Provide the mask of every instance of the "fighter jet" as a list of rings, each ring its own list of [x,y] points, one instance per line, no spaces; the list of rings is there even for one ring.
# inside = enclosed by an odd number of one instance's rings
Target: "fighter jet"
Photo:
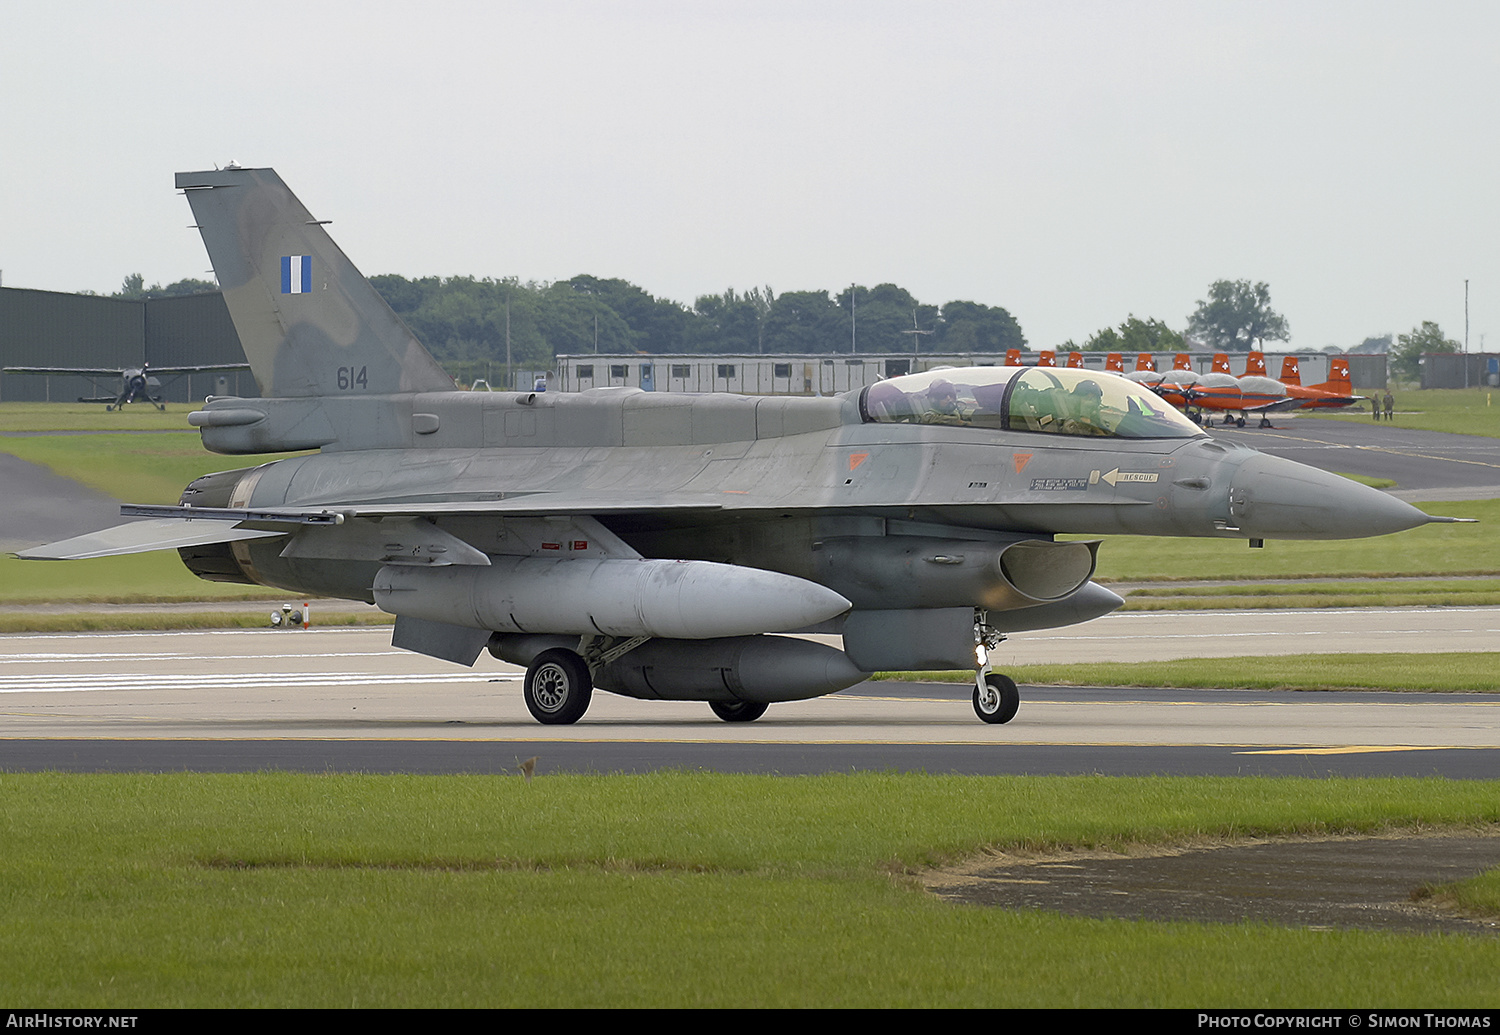
[[[98,379],[119,378],[120,388],[114,395],[96,395],[92,397],[79,397],[78,401],[88,403],[105,403],[107,411],[121,410],[128,402],[147,401],[163,412],[166,406],[155,392],[163,386],[157,375],[181,376],[192,373],[251,369],[248,364],[223,364],[194,366],[152,367],[144,361],[140,367],[128,368],[5,367],[2,372],[12,374],[79,375],[90,379],[97,394],[99,390]]]
[[[1058,536],[1124,533],[1251,540],[1347,538],[1392,533],[1438,519],[1356,482],[1211,438],[1148,390],[1118,376],[1064,367],[947,368],[895,377],[837,397],[754,397],[599,388],[577,393],[461,392],[272,170],[232,168],[179,175],[263,398],[214,398],[188,417],[209,450],[232,456],[305,449],[305,455],[199,477],[177,505],[125,507],[146,520],[26,552],[28,558],[72,558],[174,547],[198,576],[371,602],[396,616],[393,645],[468,666],[483,652],[526,667],[524,701],[539,722],[562,725],[582,718],[596,688],[639,699],[700,700],[727,722],[755,720],[772,704],[838,692],[877,670],[972,669],[974,711],[983,722],[1006,723],[1017,713],[1019,692],[988,660],[1007,634],[1086,621],[1116,609],[1122,599],[1092,581],[1099,542]],[[786,634],[830,633],[842,647]]]

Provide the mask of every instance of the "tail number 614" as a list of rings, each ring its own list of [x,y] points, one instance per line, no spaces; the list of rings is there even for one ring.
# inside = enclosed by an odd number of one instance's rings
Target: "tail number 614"
[[[359,367],[338,367],[337,372],[337,387],[341,390],[368,389],[368,382],[367,369],[364,365]]]

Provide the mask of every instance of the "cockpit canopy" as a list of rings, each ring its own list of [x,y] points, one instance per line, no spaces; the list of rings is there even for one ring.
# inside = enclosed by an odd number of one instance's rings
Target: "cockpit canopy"
[[[1150,390],[1114,374],[1073,368],[1023,367],[974,367],[936,370],[892,378],[867,387],[859,399],[866,422],[930,424],[1080,436],[1135,438],[1186,438],[1204,435],[1203,431]]]

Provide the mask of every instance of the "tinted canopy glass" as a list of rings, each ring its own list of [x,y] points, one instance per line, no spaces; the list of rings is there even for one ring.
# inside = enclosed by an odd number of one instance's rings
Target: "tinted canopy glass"
[[[1204,434],[1198,427],[1147,388],[1112,374],[1073,368],[1037,367],[975,367],[932,371],[892,378],[866,388],[861,406],[868,421],[973,427],[1076,436],[1139,438],[1187,438]]]

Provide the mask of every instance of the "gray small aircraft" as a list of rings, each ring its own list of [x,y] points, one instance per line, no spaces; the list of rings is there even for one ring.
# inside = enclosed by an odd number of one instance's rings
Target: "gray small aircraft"
[[[74,375],[88,378],[93,383],[95,392],[99,391],[99,379],[119,379],[120,388],[114,395],[97,395],[90,397],[79,397],[78,401],[88,403],[105,403],[107,411],[121,410],[128,402],[147,401],[161,411],[165,411],[165,404],[155,392],[163,386],[158,375],[168,375],[174,378],[192,373],[243,370],[251,369],[248,364],[226,364],[193,366],[153,367],[144,362],[140,367],[124,368],[5,367],[2,372],[10,374],[57,375]]]
[[[982,367],[912,373],[833,398],[666,394],[616,387],[568,393],[460,391],[272,170],[234,168],[178,174],[264,399],[214,398],[188,417],[209,450],[231,455],[308,450],[305,455],[203,476],[186,488],[179,506],[126,506],[144,520],[26,552],[22,557],[58,560],[174,547],[199,577],[367,601],[396,616],[393,645],[468,666],[483,652],[526,667],[524,702],[541,723],[577,722],[596,688],[636,698],[704,701],[725,721],[754,721],[772,704],[838,692],[877,670],[973,669],[973,709],[985,723],[1010,721],[1020,701],[1014,681],[991,670],[987,657],[1008,634],[1087,621],[1116,609],[1122,598],[1093,581],[1098,541],[1059,541],[1058,535],[1118,533],[1246,539],[1338,539],[1387,534],[1439,520],[1366,485],[1212,438],[1146,388],[1110,374],[1066,368]],[[835,634],[842,646],[800,637],[796,633]]]

